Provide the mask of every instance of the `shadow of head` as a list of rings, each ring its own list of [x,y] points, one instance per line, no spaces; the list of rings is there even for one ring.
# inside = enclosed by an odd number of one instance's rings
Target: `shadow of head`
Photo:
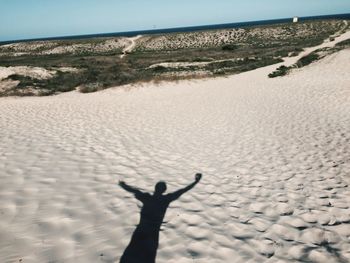
[[[166,192],[167,188],[167,186],[165,182],[164,181],[160,181],[155,185],[155,189],[154,194],[157,195],[161,195]]]

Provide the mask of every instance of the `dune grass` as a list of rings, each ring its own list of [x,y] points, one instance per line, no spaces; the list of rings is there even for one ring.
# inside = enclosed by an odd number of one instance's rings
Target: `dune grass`
[[[218,41],[211,45],[197,47],[193,46],[186,48],[161,49],[155,52],[151,49],[139,47],[124,58],[120,58],[120,50],[110,50],[103,53],[97,52],[80,52],[65,54],[45,55],[29,54],[22,56],[9,55],[0,57],[0,66],[25,66],[42,67],[50,70],[62,67],[71,67],[79,70],[73,73],[59,72],[51,79],[43,80],[33,79],[21,76],[10,76],[9,79],[21,81],[16,87],[0,92],[0,96],[6,96],[19,94],[32,95],[25,92],[26,88],[37,91],[36,94],[49,95],[73,90],[78,87],[80,92],[95,92],[110,87],[141,82],[168,80],[176,80],[186,78],[207,77],[234,74],[281,62],[283,57],[298,55],[302,48],[319,44],[333,34],[337,27],[333,25],[318,31],[319,22],[310,22],[309,24],[293,25],[283,25],[261,26],[261,32],[270,32],[266,29],[279,30],[286,33],[285,37],[273,38],[267,40],[267,36],[256,34],[257,28],[250,28],[244,29],[247,36],[239,42],[233,43],[225,43],[225,41]],[[200,41],[207,32],[166,34],[165,38],[184,41],[189,37],[191,41]],[[150,69],[150,66],[165,62],[171,63],[176,62],[188,63],[199,62],[207,62],[206,66],[190,66],[174,68],[169,68],[162,66],[157,66]],[[84,43],[101,43],[102,39],[91,39],[89,40],[71,40],[54,43],[56,48],[59,44],[65,46]],[[317,59],[314,55],[301,59],[299,64],[303,66]],[[288,70],[280,67],[276,72],[272,73],[271,78],[287,74]],[[312,34],[307,38],[302,38],[297,30],[298,26],[311,32],[302,32],[303,35]],[[159,36],[151,36],[148,41],[154,41]]]

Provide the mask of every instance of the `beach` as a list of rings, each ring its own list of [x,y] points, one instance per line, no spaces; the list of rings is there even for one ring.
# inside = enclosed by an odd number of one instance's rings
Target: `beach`
[[[275,69],[275,65],[224,78],[185,81],[122,87],[91,94],[82,94],[75,91],[48,97],[0,98],[0,214],[0,262],[118,262],[126,247],[139,220],[140,203],[117,185],[120,180],[151,193],[159,180],[167,182],[169,193],[193,182],[195,172],[203,173],[203,179],[192,189],[170,205],[161,228],[157,262],[294,262],[300,260],[315,262],[348,262],[350,258],[350,112],[350,76],[349,71],[350,51],[346,49],[301,69],[296,69],[283,78],[270,79],[266,76]]]

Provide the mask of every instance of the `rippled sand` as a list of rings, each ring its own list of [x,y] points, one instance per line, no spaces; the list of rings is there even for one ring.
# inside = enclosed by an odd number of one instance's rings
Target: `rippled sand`
[[[169,192],[191,183],[196,172],[203,172],[203,179],[197,186],[170,206],[160,236],[157,262],[293,262],[300,260],[315,262],[348,262],[350,258],[350,96],[350,50],[345,50],[283,78],[268,79],[266,75],[274,70],[275,66],[264,68],[227,78],[165,84],[128,89],[115,89],[88,95],[71,93],[51,97],[21,98],[1,98],[0,106],[0,262],[118,262],[140,217],[136,199],[116,185],[119,179],[151,192],[157,180],[166,180]]]

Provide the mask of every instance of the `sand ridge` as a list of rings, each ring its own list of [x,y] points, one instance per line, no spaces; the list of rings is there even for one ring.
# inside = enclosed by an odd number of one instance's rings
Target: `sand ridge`
[[[141,38],[142,38],[142,35],[139,35],[139,36],[128,38],[126,39],[131,43],[125,47],[124,48],[122,52],[123,54],[119,57],[121,58],[125,57],[128,53],[131,53],[136,46],[136,41]]]
[[[266,76],[276,67],[272,66],[225,78],[153,85],[130,90],[114,89],[87,95],[74,92],[43,98],[2,98],[0,102],[0,262],[7,262],[89,262],[117,262],[127,245],[138,221],[140,209],[136,200],[117,186],[119,179],[151,193],[157,180],[166,180],[170,192],[192,182],[194,173],[203,172],[203,179],[197,186],[170,206],[161,231],[157,262],[294,262],[298,260],[308,260],[312,262],[348,262],[350,258],[350,179],[350,130],[349,69],[350,50],[345,50],[282,78],[270,79]]]

